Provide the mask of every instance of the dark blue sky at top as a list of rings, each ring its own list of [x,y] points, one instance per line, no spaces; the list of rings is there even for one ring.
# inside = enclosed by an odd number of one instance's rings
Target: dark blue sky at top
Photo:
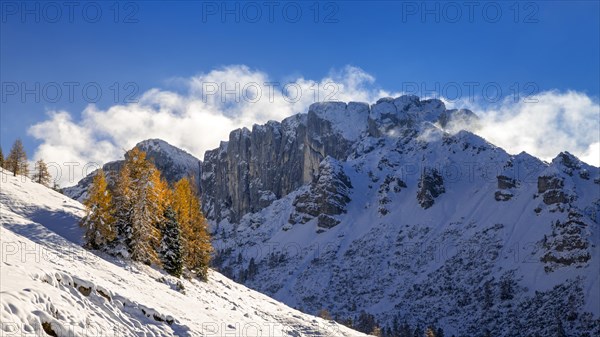
[[[578,90],[598,99],[600,87],[600,10],[598,1],[492,2],[337,2],[253,2],[164,2],[76,2],[70,18],[70,2],[2,2],[0,38],[0,73],[2,88],[0,140],[5,153],[16,137],[22,137],[30,154],[38,142],[27,135],[28,126],[46,119],[46,111],[61,109],[71,112],[76,120],[87,103],[80,85],[91,82],[98,83],[104,91],[98,105],[102,109],[115,104],[111,84],[117,82],[122,87],[118,101],[130,91],[123,88],[126,83],[134,82],[140,93],[152,87],[168,88],[168,80],[177,77],[188,77],[226,65],[242,64],[267,73],[272,79],[284,81],[294,75],[318,80],[334,69],[340,69],[347,65],[359,67],[376,78],[376,85],[390,91],[401,91],[403,83],[414,82],[435,89],[435,83],[495,82],[508,94],[512,84],[535,83],[535,90]],[[56,102],[49,101],[41,91],[49,82],[62,85],[62,97]],[[40,102],[31,94],[22,99],[20,86],[17,94],[10,94],[14,83],[32,88],[39,82]],[[74,90],[74,100],[70,102],[64,82],[81,83]],[[222,17],[224,6],[236,12]],[[296,11],[298,7],[303,11],[299,17]],[[268,6],[274,6],[271,17]],[[258,17],[256,7],[262,8]],[[98,6],[103,13],[97,15]]]

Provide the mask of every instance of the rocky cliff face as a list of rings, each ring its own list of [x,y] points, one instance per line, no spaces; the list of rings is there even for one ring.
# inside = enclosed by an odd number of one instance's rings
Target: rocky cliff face
[[[352,187],[351,181],[345,173],[342,165],[336,160],[330,157],[326,157],[321,163],[319,169],[319,175],[311,185],[308,190],[298,195],[292,204],[295,208],[290,217],[289,224],[305,223],[317,217],[317,222],[318,232],[334,227],[341,222],[334,217],[347,212],[346,205],[351,201],[350,194]]]
[[[440,100],[421,100],[414,96],[381,99],[371,106],[359,103],[321,103],[312,105],[307,114],[232,132],[228,142],[206,153],[202,183],[205,212],[210,219],[216,250],[214,266],[230,277],[311,314],[323,309],[342,319],[359,317],[363,311],[373,315],[383,326],[392,327],[394,321],[443,327],[447,334],[511,336],[550,335],[560,328],[568,333],[597,334],[600,328],[600,304],[593,299],[600,297],[600,236],[600,170],[583,163],[566,152],[548,164],[525,153],[511,155],[469,132],[455,130],[461,126],[478,124],[477,116],[467,110],[448,110]]]
[[[226,219],[235,222],[239,221],[243,215],[261,210],[273,201],[282,197],[302,186],[311,183],[319,174],[320,163],[327,156],[340,160],[345,159],[350,151],[354,135],[335,128],[336,125],[326,118],[328,114],[350,115],[350,118],[367,118],[368,105],[353,103],[336,103],[313,104],[307,114],[293,116],[281,122],[270,122],[264,125],[255,125],[252,130],[240,129],[231,132],[228,142],[222,143],[220,147],[205,154],[201,184],[203,192],[203,210],[208,218],[217,222]]]
[[[203,211],[209,219],[218,222],[224,219],[237,223],[243,215],[259,211],[276,200],[304,185],[311,183],[319,174],[320,163],[327,156],[344,161],[351,153],[352,148],[361,136],[380,137],[406,131],[424,121],[447,124],[456,120],[466,121],[477,119],[469,110],[446,110],[442,101],[436,99],[422,100],[415,96],[402,96],[395,99],[384,97],[371,106],[364,103],[323,102],[311,105],[307,114],[296,115],[281,122],[269,122],[264,125],[256,125],[250,130],[244,128],[231,132],[228,141],[222,143],[220,148],[205,153],[201,186],[203,191]]]
[[[135,146],[146,152],[147,156],[161,172],[164,179],[169,183],[173,183],[184,177],[192,178],[196,183],[200,191],[200,181],[202,169],[202,164],[200,160],[188,153],[159,139],[151,139],[140,142]],[[83,201],[87,194],[88,189],[91,185],[95,172],[92,173],[80,180],[77,185],[65,188],[62,192],[68,196],[79,201]],[[124,161],[120,160],[104,164],[102,168],[105,172],[110,181],[114,175],[119,171]]]

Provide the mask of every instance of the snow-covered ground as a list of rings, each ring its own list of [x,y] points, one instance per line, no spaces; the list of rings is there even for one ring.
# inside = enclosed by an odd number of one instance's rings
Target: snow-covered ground
[[[77,224],[85,209],[80,203],[20,176],[14,177],[9,173],[0,170],[0,214],[2,226],[0,230],[1,249],[0,302],[2,306],[0,332],[1,336],[45,336],[53,333],[57,336],[307,336],[358,336],[363,335],[336,323],[304,314],[234,282],[214,271],[210,272],[208,284],[196,280],[176,279],[149,267],[94,254],[80,247],[82,232]]]

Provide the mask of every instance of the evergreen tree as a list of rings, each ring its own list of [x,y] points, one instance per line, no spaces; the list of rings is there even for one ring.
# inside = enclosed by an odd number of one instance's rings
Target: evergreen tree
[[[492,307],[493,305],[493,295],[494,297],[492,286],[492,280],[491,280],[484,282],[483,296],[483,300],[482,304],[484,309],[488,309]]]
[[[505,300],[510,300],[514,298],[514,290],[516,283],[513,279],[511,275],[505,275],[507,276],[503,276],[500,282],[500,299],[504,301]]]
[[[1,146],[0,149],[0,168],[3,168],[4,166],[4,157],[3,152]]]
[[[125,165],[129,167],[130,172],[132,197],[131,204],[130,222],[131,230],[130,241],[131,259],[149,264],[159,262],[157,252],[160,241],[160,233],[157,227],[162,220],[164,200],[162,199],[164,190],[164,184],[161,180],[160,173],[153,164],[146,160],[146,153],[137,148],[135,148],[128,153]]]
[[[442,328],[440,328],[442,327],[438,328],[436,333],[435,336],[438,337],[444,337],[444,333]]]
[[[100,169],[94,177],[93,182],[90,188],[88,197],[84,203],[87,208],[87,215],[81,220],[81,226],[85,228],[85,232],[84,241],[86,246],[92,249],[100,249],[105,248],[107,244],[116,238],[116,230],[114,227],[114,219],[111,213],[111,195],[107,188],[107,184],[104,172]]]
[[[208,268],[210,260],[210,255],[212,251],[206,220],[201,212],[199,200],[194,190],[193,183],[187,178],[183,178],[175,184],[173,194],[173,207],[177,214],[178,221],[181,225],[183,237],[185,259],[185,266],[194,272],[201,279],[206,280],[208,276]]]
[[[165,211],[162,226],[162,237],[160,254],[163,267],[168,273],[179,278],[181,276],[183,267],[183,251],[180,224],[177,221],[175,211],[169,206]]]
[[[400,330],[399,336],[402,337],[412,337],[411,328],[407,321],[404,321],[404,322],[401,327]]]
[[[559,318],[558,321],[556,331],[556,337],[566,337],[567,335],[564,329],[564,327],[562,322]]]
[[[44,159],[39,159],[36,163],[36,171],[31,179],[38,183],[47,186],[49,186],[51,181],[51,177],[46,164],[43,160]]]
[[[20,175],[27,175],[28,168],[27,157],[21,140],[17,139],[14,143],[8,156],[5,163],[7,169],[13,172],[13,176]]]
[[[400,328],[399,322],[398,320],[398,316],[394,316],[392,324],[392,326],[391,330],[390,335],[394,336],[398,336]]]
[[[363,310],[359,314],[359,315],[355,320],[355,326],[354,324],[355,329],[361,332],[367,333],[371,333],[375,328],[377,325],[377,323],[375,319],[375,316],[369,313],[368,313]]]
[[[113,204],[112,208],[115,216],[115,224],[118,234],[116,252],[124,257],[130,257],[131,251],[130,249],[132,232],[131,229],[131,216],[132,206],[134,198],[132,188],[132,184],[129,167],[128,165],[123,165],[120,170],[116,180],[114,191]]]

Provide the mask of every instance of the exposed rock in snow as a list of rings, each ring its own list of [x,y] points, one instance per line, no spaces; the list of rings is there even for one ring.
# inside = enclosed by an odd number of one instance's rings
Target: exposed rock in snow
[[[435,169],[425,168],[422,174],[418,184],[418,189],[417,198],[420,205],[425,209],[433,206],[435,199],[445,192],[444,183],[442,175]]]
[[[326,157],[320,165],[318,178],[311,184],[308,190],[298,195],[292,204],[295,208],[288,221],[292,224],[301,223],[303,224],[317,217],[318,232],[335,226],[340,222],[334,216],[346,213],[346,206],[351,200],[349,195],[352,185],[349,178],[344,172],[343,166],[336,160],[330,157]]]
[[[368,112],[365,130],[345,122],[350,104],[334,103],[313,105],[308,114],[296,116],[293,130],[300,130],[304,124],[311,134],[309,142],[297,142],[286,160],[264,161],[247,154],[250,164],[244,173],[252,177],[263,170],[276,170],[271,179],[288,184],[285,190],[273,190],[276,200],[269,199],[269,204],[250,203],[254,207],[230,208],[243,193],[208,194],[217,195],[205,206],[212,212],[216,201],[222,201],[219,212],[210,217],[218,249],[215,265],[227,275],[251,287],[310,313],[325,309],[341,318],[355,317],[362,310],[371,313],[385,326],[391,325],[394,318],[423,326],[431,324],[444,328],[447,335],[467,335],[522,336],[551,334],[559,326],[569,334],[580,333],[598,334],[600,327],[600,232],[598,216],[600,209],[599,170],[564,152],[549,164],[525,153],[511,155],[470,132],[454,130],[453,126],[477,125],[477,117],[469,110],[446,110],[442,102],[403,95],[398,98],[382,98],[369,108],[362,106],[359,110]],[[227,163],[235,163],[231,148],[217,150],[210,160],[221,176],[228,177]],[[329,155],[352,184],[346,184],[334,174],[322,175],[318,165]],[[294,151],[310,149],[324,139],[332,146],[317,147],[319,155],[310,161],[292,160]],[[279,153],[278,148],[259,138],[252,138],[252,146],[270,148],[272,153]],[[217,183],[217,189],[230,190],[235,183]],[[341,133],[345,129],[361,130],[351,137]],[[309,175],[294,173],[300,168]],[[212,177],[202,184],[213,184]]]
[[[219,220],[227,218],[236,223],[247,212],[256,212],[269,205],[273,198],[267,199],[261,197],[266,194],[272,194],[278,199],[306,184],[310,183],[318,175],[320,162],[328,155],[336,159],[345,159],[350,151],[351,141],[347,139],[331,121],[323,117],[331,118],[330,112],[339,109],[346,114],[345,103],[341,106],[328,104],[313,106],[318,112],[310,110],[308,114],[291,117],[281,123],[271,122],[261,126],[255,125],[252,130],[242,129],[231,132],[229,140],[218,149],[206,152],[203,167],[205,173],[202,180],[203,200],[203,211],[209,219]]]

